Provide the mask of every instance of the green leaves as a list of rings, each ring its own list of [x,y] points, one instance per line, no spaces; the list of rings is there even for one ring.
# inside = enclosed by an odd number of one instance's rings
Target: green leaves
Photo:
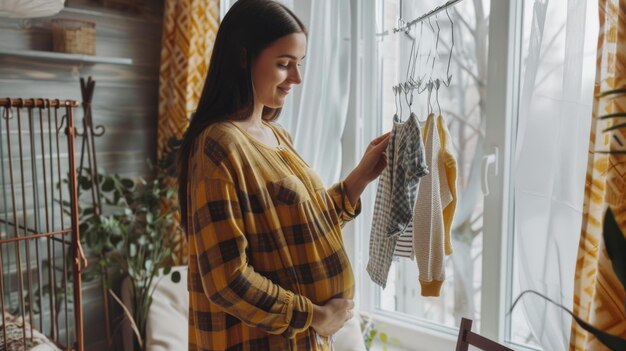
[[[164,212],[161,207],[163,202],[171,202],[176,198],[177,190],[170,177],[174,169],[175,151],[170,150],[155,166],[148,162],[152,175],[147,178],[138,177],[128,178],[106,172],[100,169],[97,175],[87,167],[78,172],[78,187],[82,194],[79,198],[79,226],[81,241],[87,254],[98,257],[97,269],[90,271],[89,279],[106,276],[110,279],[117,278],[113,273],[118,272],[130,278],[133,294],[132,318],[144,336],[147,312],[152,300],[153,282],[161,270],[167,275],[171,273],[171,281],[178,282],[182,279],[179,271],[172,272],[171,266],[176,258],[172,248],[177,247],[184,236],[179,234],[180,229],[176,224],[174,216],[175,208]],[[65,212],[70,210],[70,203],[65,200],[62,204]],[[171,140],[170,147],[176,147],[178,142]],[[58,183],[68,185],[67,178]],[[105,285],[112,286],[112,281],[106,280]]]
[[[103,183],[101,187],[101,190],[105,192],[110,192],[114,190],[115,190],[115,183],[113,179],[109,177],[105,178]]]
[[[626,289],[626,239],[620,229],[618,224],[615,219],[611,208],[608,208],[605,216],[603,228],[603,235],[608,255],[612,263],[612,267],[616,275],[625,289]]]
[[[132,190],[136,184],[130,179],[124,178],[126,179],[121,179],[121,183],[123,187],[129,190]]]
[[[171,280],[175,283],[179,283],[181,280],[181,273],[178,271],[174,271],[171,275]]]

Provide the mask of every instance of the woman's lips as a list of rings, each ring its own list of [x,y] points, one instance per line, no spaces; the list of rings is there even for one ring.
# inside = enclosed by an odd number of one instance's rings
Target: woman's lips
[[[289,93],[291,89],[290,88],[286,89],[287,88],[278,87],[279,90],[285,94],[289,94]]]

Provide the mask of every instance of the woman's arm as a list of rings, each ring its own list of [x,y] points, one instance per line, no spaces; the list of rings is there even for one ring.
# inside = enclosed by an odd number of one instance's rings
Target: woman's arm
[[[346,194],[351,204],[356,204],[362,193],[370,182],[365,179],[360,173],[357,167],[348,175],[344,181]]]
[[[344,181],[346,193],[351,204],[355,204],[368,184],[379,176],[385,168],[387,164],[387,158],[384,153],[390,140],[390,133],[388,132],[378,137],[371,142],[360,162]]]

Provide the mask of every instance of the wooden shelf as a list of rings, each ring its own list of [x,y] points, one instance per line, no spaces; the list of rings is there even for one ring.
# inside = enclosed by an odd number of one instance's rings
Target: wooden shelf
[[[29,58],[54,60],[59,61],[74,62],[92,64],[101,63],[125,65],[133,65],[133,60],[129,58],[109,57],[96,56],[79,54],[73,54],[53,52],[46,51],[26,50],[15,51],[13,50],[4,50],[0,49],[0,55]]]
[[[106,19],[118,19],[126,21],[135,21],[144,23],[148,22],[153,23],[161,23],[163,18],[145,13],[140,14],[130,13],[125,13],[118,11],[100,8],[80,7],[66,7],[60,12],[66,14],[74,14]]]

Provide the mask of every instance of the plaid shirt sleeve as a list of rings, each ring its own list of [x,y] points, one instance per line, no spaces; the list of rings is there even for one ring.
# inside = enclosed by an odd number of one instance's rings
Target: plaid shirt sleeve
[[[281,334],[289,339],[310,327],[313,311],[312,302],[307,298],[287,290],[254,271],[253,267],[249,266],[246,251],[248,243],[244,233],[244,223],[235,185],[223,163],[210,172],[210,176],[196,181],[194,192],[191,196],[193,229],[189,238],[195,245],[195,256],[200,273],[202,289],[207,297],[223,311],[236,317],[248,325],[260,328],[271,334]]]
[[[346,182],[342,181],[337,183],[330,187],[327,191],[330,195],[333,200],[334,206],[338,217],[340,221],[340,226],[342,227],[348,222],[354,219],[360,214],[361,210],[361,201],[360,197],[355,205],[351,203],[347,194],[345,190],[345,183]]]

